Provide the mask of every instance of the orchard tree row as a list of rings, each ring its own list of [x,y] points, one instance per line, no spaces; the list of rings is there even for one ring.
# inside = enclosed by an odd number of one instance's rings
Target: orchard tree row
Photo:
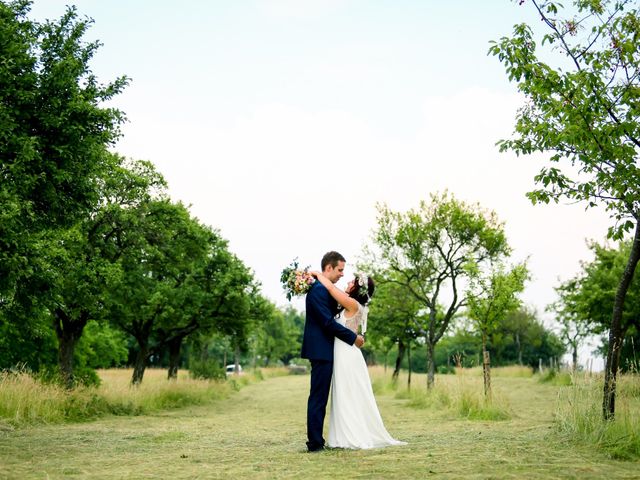
[[[133,384],[141,383],[148,363],[159,357],[167,358],[170,379],[176,376],[185,340],[197,334],[200,344],[208,338],[226,339],[236,352],[246,350],[251,338],[256,349],[266,344],[260,329],[285,315],[263,298],[251,271],[232,253],[220,232],[199,222],[183,204],[170,201],[165,180],[149,162],[126,159],[110,150],[119,136],[124,114],[105,105],[123,90],[129,81],[125,76],[102,85],[92,73],[89,64],[100,44],[82,40],[91,22],[80,18],[71,6],[60,19],[39,23],[28,19],[30,1],[0,2],[0,216],[0,369],[24,365],[35,371],[55,370],[68,388],[78,381],[73,371],[77,363],[81,379],[87,380],[85,366],[121,363],[132,351]]]

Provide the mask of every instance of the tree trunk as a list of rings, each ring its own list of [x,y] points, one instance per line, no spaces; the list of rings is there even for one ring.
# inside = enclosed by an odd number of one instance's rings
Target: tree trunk
[[[522,354],[522,349],[521,345],[519,332],[516,332],[516,342],[518,353],[518,361],[519,365],[523,365]]]
[[[139,341],[139,350],[136,356],[134,365],[134,369],[131,382],[134,385],[138,385],[142,382],[147,363],[149,352],[148,342],[145,339],[144,343]]]
[[[435,345],[428,341],[427,344],[427,389],[430,390],[434,387],[435,372],[434,351]]]
[[[182,337],[178,337],[173,339],[168,342],[169,356],[168,380],[177,380],[180,358],[181,344],[183,339]]]
[[[74,367],[74,354],[76,345],[82,334],[84,327],[88,320],[88,313],[82,311],[77,321],[72,320],[63,309],[57,308],[54,313],[56,334],[58,341],[58,363],[61,377],[65,388],[71,389],[75,386]]]
[[[241,373],[240,372],[239,367],[240,349],[238,345],[235,347],[234,356],[234,364],[235,362],[234,371],[237,374]]]
[[[406,348],[405,344],[400,340],[398,343],[398,354],[396,359],[394,371],[392,375],[392,379],[394,382],[397,381],[400,372],[401,364],[405,354]]]
[[[411,357],[411,345],[410,342],[407,349],[408,361],[409,370],[408,375],[408,382],[407,386],[408,390],[410,390],[411,386],[412,366]]]
[[[74,352],[77,341],[73,336],[63,336],[58,338],[58,358],[60,373],[65,389],[72,389],[75,384],[75,379],[73,371]]]
[[[490,354],[486,348],[486,336],[483,332],[482,339],[483,368],[484,391],[485,399],[489,400],[491,397],[491,388],[490,365]]]
[[[603,415],[605,419],[613,419],[615,415],[615,403],[617,375],[624,332],[622,325],[622,317],[626,295],[640,257],[640,223],[636,221],[636,229],[629,257],[621,278],[615,297],[611,325],[609,335],[609,342],[605,369],[605,373],[603,403]]]
[[[572,358],[572,369],[574,373],[577,372],[578,360],[578,350],[577,343],[573,343]]]

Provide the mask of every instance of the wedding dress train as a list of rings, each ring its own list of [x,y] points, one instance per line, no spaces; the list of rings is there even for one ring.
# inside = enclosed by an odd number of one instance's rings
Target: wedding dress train
[[[336,338],[334,344],[334,363],[331,390],[331,404],[328,443],[329,447],[336,448],[366,449],[383,447],[393,445],[405,445],[406,443],[392,438],[385,428],[375,400],[365,360],[360,349],[354,345],[350,345]],[[359,304],[359,310],[352,318],[344,318],[344,310],[337,321],[356,332],[361,322],[364,309]]]

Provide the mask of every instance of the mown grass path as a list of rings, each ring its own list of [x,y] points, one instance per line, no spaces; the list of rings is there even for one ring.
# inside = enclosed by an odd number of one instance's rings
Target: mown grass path
[[[31,478],[250,478],[261,479],[284,478],[385,478],[640,478],[640,466],[636,463],[611,460],[598,452],[574,445],[556,435],[551,427],[551,415],[557,388],[538,384],[530,379],[502,379],[496,382],[516,413],[512,420],[499,422],[481,422],[456,419],[431,410],[408,408],[405,402],[388,395],[379,396],[378,401],[385,423],[394,437],[410,442],[408,446],[366,451],[347,451],[335,450],[312,454],[304,453],[306,400],[309,376],[288,376],[273,378],[247,386],[230,398],[207,406],[193,407],[136,417],[111,417],[92,422],[29,428],[0,432],[0,478],[18,479]]]

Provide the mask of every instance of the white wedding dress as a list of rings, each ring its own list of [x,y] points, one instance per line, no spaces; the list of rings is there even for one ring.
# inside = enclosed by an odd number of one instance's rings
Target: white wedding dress
[[[334,344],[334,363],[331,390],[331,404],[328,441],[329,447],[336,448],[365,449],[376,448],[394,445],[404,445],[407,443],[393,439],[385,428],[376,403],[371,384],[365,360],[360,349],[353,345],[349,345],[336,337]],[[352,318],[344,318],[344,310],[336,321],[358,333],[358,328],[362,322],[364,308],[358,304],[359,310]]]

